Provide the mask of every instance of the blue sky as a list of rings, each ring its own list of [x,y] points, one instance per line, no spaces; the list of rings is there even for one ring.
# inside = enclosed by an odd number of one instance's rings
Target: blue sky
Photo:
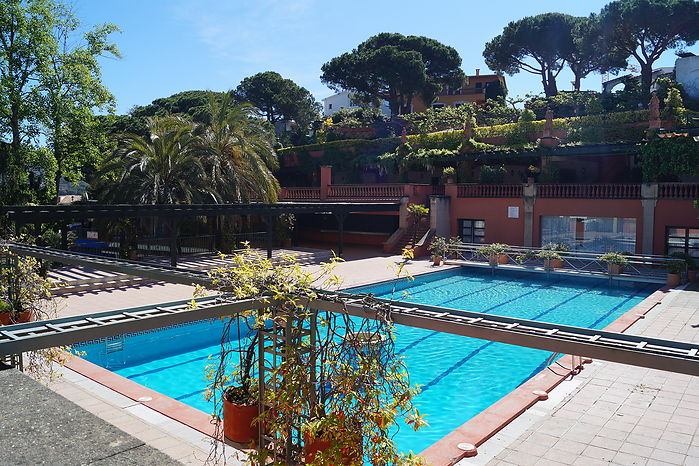
[[[580,16],[599,11],[606,1],[600,0],[570,1],[534,0],[444,1],[438,2],[378,0],[357,0],[346,2],[311,0],[111,0],[72,0],[74,12],[84,25],[112,22],[123,30],[113,36],[122,54],[122,59],[104,59],[103,64],[104,81],[117,98],[117,111],[122,114],[135,105],[145,105],[157,98],[192,89],[226,90],[236,87],[243,78],[262,71],[276,71],[310,90],[319,100],[334,93],[319,80],[321,65],[330,59],[353,48],[368,37],[381,32],[396,32],[431,37],[457,49],[463,60],[462,68],[470,75],[479,67],[482,73],[488,72],[482,57],[484,44],[499,33],[508,22],[525,16],[554,11]],[[535,75],[522,72],[506,79],[511,97],[541,90],[541,84]],[[600,91],[602,76],[594,74],[583,82],[583,88]],[[571,74],[565,70],[558,78],[559,89],[570,89]],[[668,51],[655,66],[673,66],[675,56]],[[689,50],[699,54],[699,47],[695,46]]]

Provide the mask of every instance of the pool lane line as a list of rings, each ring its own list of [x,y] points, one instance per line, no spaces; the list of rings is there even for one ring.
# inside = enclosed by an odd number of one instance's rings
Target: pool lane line
[[[441,332],[434,331],[412,342],[396,352],[396,354],[401,354],[410,349],[416,346],[420,343],[433,336],[440,334]],[[482,288],[479,289],[460,296],[457,298],[446,301],[442,303],[438,304],[439,306],[467,296],[498,287],[506,284],[506,282]]]
[[[425,385],[421,390],[424,391],[437,383],[452,372],[460,367],[470,359],[475,356],[481,351],[495,342],[489,342],[474,350],[467,356],[450,367]],[[602,286],[602,282],[592,287],[584,289],[584,290],[551,307],[544,311],[529,319],[532,320],[536,320],[553,311],[565,304],[585,294],[598,287]],[[528,377],[522,379],[518,386],[524,383],[541,370],[548,359],[547,357]],[[635,294],[618,305],[613,309],[616,309],[633,298]]]
[[[463,358],[459,361],[451,366],[425,385],[421,387],[421,393],[423,393],[433,386],[440,382],[444,378],[462,366],[472,358],[485,349],[495,343],[491,341],[486,343],[475,349],[470,352],[467,356]]]
[[[531,291],[494,306],[482,312],[487,313],[491,310],[496,308],[503,304],[509,303],[518,299],[554,285],[559,284],[568,280],[568,278],[566,277],[556,281],[537,288]],[[450,299],[434,305],[437,306],[444,307],[444,305],[455,301],[464,297],[505,285],[510,283],[504,280],[503,282],[492,286],[483,288],[460,296],[457,298]],[[412,342],[401,350],[397,351],[397,354],[401,354],[429,338],[443,332],[431,332],[431,333],[419,339]]]
[[[621,303],[614,307],[609,311],[599,318],[593,323],[591,328],[603,321],[607,318],[615,311],[621,306],[626,303],[633,299],[637,296],[641,294],[641,291],[646,292],[647,288],[651,287],[652,285],[651,283],[647,283],[644,287],[639,290],[637,290],[634,294],[627,298]]]
[[[188,364],[197,361],[207,359],[212,355],[207,355],[186,360],[176,364],[173,364],[151,369],[141,372],[135,374],[123,375],[128,378],[133,378],[145,376],[150,375],[179,366],[183,364]],[[133,365],[129,366],[125,364],[121,369],[117,369],[115,372],[125,369],[129,367],[134,367]]]

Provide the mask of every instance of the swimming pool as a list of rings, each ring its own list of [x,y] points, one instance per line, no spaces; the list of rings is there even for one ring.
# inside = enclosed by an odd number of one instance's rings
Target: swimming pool
[[[380,297],[507,316],[594,328],[603,328],[654,291],[657,285],[614,281],[612,286],[608,280],[572,278],[566,276],[500,271],[493,275],[490,270],[456,269],[443,272],[432,273],[398,284],[384,283],[348,290],[352,292],[372,292]],[[403,326],[399,326],[396,350],[406,358],[412,382],[422,385],[423,391],[416,399],[420,412],[425,413],[431,426],[416,433],[404,426],[395,438],[401,450],[420,452],[514,389],[542,369],[552,353]],[[211,363],[208,356],[218,353],[222,324],[219,320],[188,324],[80,345],[77,349],[86,352],[85,359],[209,414],[213,408],[203,399],[201,392],[205,384],[204,367]],[[235,328],[230,338],[239,338]]]

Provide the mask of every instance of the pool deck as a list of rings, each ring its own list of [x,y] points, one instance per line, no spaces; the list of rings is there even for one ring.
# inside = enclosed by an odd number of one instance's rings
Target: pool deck
[[[478,449],[490,454],[462,460],[459,465],[479,464],[498,465],[559,465],[563,464],[588,465],[609,464],[636,465],[699,464],[699,378],[690,376],[599,361],[591,365],[579,376],[583,380],[566,396],[547,409],[535,405],[530,425],[507,427]],[[629,328],[630,333],[699,343],[699,286],[692,285],[683,290],[672,290],[662,302]]]
[[[596,361],[565,387],[554,389],[550,401],[539,401],[522,416],[479,447],[479,456],[462,460],[459,464],[607,464],[612,461],[622,464],[674,464],[699,463],[699,378]],[[58,393],[137,438],[185,464],[204,464],[211,441],[199,432],[67,369],[66,377],[50,386]],[[76,315],[191,298],[192,287],[168,284],[150,284],[76,294],[64,298],[61,315]],[[690,341],[699,341],[699,329],[691,326],[699,323],[699,291],[689,290],[674,290],[657,306],[649,311],[646,318],[633,324],[629,332]],[[336,273],[344,278],[344,287],[368,284],[393,278],[396,272],[390,266],[400,260],[399,256],[361,257],[337,265]],[[427,259],[410,262],[407,270],[414,275],[450,268],[446,267],[433,268]],[[317,270],[318,266],[309,264],[306,269]]]

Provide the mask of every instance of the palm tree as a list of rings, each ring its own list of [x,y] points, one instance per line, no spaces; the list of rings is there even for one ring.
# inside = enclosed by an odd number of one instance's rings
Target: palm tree
[[[208,179],[202,160],[208,152],[202,147],[200,139],[194,134],[194,127],[181,117],[168,116],[164,117],[147,118],[146,122],[150,135],[149,139],[133,134],[125,134],[120,137],[118,147],[107,160],[100,171],[100,176],[116,172],[116,180],[106,181],[103,191],[104,197],[113,202],[124,202],[144,204],[178,204],[198,202],[218,202],[219,196]]]
[[[205,164],[208,177],[223,202],[247,202],[253,200],[272,203],[276,202],[279,189],[279,184],[272,172],[278,168],[278,161],[273,147],[275,140],[273,129],[265,127],[267,123],[255,117],[257,110],[249,104],[234,104],[232,92],[221,94],[209,93],[210,124],[200,128],[201,141],[208,154]]]

